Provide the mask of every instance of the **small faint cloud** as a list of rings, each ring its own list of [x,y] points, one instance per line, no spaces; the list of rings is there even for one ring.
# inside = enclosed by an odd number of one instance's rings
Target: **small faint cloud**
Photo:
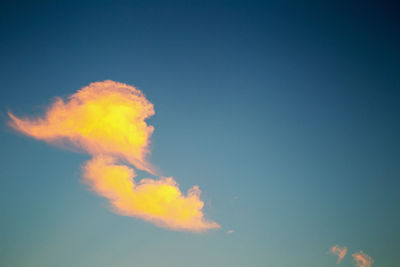
[[[358,267],[369,267],[372,265],[373,261],[373,259],[362,251],[360,251],[360,252],[352,254],[352,256],[354,260],[354,264]]]
[[[347,253],[347,248],[346,246],[342,247],[335,245],[336,246],[332,246],[329,251],[331,253],[338,256],[337,264],[341,264],[340,263]]]
[[[230,231],[229,229],[226,233],[230,235],[231,234],[235,232],[232,228]]]

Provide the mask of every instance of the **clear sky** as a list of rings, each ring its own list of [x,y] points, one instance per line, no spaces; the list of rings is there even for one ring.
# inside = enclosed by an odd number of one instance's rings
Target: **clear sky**
[[[362,251],[374,259],[373,266],[398,266],[400,261],[400,179],[400,23],[397,6],[378,1],[69,1],[2,1],[0,5],[0,74],[1,138],[0,161],[0,266],[67,266],[251,266],[286,267],[354,266],[351,254]],[[66,97],[92,82],[105,80],[123,82],[139,88],[154,105],[155,115],[147,121],[156,128],[151,138],[151,162],[166,176],[173,176],[185,193],[193,184],[201,187],[205,216],[221,225],[221,229],[212,229],[200,234],[164,229],[142,220],[111,213],[107,200],[91,192],[82,181],[82,167],[89,155],[61,149],[22,135],[8,126],[8,109],[19,116],[40,116],[56,96]],[[329,250],[334,245],[347,246],[348,253],[339,265]],[[138,171],[138,179],[146,177],[147,173]]]

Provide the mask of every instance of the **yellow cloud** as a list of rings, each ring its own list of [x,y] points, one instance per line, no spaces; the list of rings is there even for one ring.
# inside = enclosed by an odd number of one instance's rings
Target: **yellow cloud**
[[[152,222],[160,226],[176,230],[202,231],[207,229],[220,227],[214,222],[208,222],[203,219],[204,216],[202,210],[204,204],[200,199],[200,189],[196,186],[192,187],[188,192],[187,196],[182,195],[177,183],[171,178],[162,178],[158,180],[148,179],[143,179],[139,182],[135,183],[134,179],[135,174],[134,170],[126,166],[115,164],[114,159],[102,156],[98,156],[87,163],[84,169],[84,177],[93,190],[109,200],[115,212],[122,215],[136,217]]]
[[[48,108],[45,118],[40,118],[35,120],[18,118],[11,113],[8,114],[12,120],[11,126],[15,129],[37,139],[53,142],[61,142],[65,140],[93,155],[105,154],[115,156],[124,160],[143,170],[153,172],[150,164],[146,161],[146,157],[149,153],[148,146],[150,142],[149,139],[153,131],[153,127],[146,124],[145,119],[155,114],[153,106],[145,97],[142,92],[131,86],[111,81],[93,83],[70,96],[66,103],[60,97]]]
[[[144,179],[136,183],[134,179],[135,173],[133,169],[125,165],[117,165],[118,160],[128,163],[139,169],[155,174],[154,168],[148,161],[150,138],[154,129],[144,121],[154,114],[153,104],[147,100],[141,91],[129,85],[112,81],[94,82],[71,96],[65,103],[60,97],[48,108],[44,118],[35,119],[19,118],[9,112],[11,120],[10,124],[14,129],[34,138],[57,144],[67,142],[92,155],[93,159],[86,163],[84,170],[85,180],[96,193],[108,199],[114,211],[122,215],[136,217],[152,222],[159,226],[177,230],[202,231],[213,228],[220,228],[217,223],[205,220],[202,210],[204,204],[200,198],[200,191],[197,186],[193,186],[188,192],[187,197],[182,194],[173,178],[162,178],[158,180]]]

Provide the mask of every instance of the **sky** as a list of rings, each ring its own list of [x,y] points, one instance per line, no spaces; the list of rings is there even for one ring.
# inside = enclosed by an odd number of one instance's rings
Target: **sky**
[[[400,232],[400,140],[400,23],[397,5],[383,1],[281,1],[3,1],[0,5],[0,144],[0,266],[266,266],[270,267],[369,266],[361,257],[373,259],[372,266],[399,266]],[[90,149],[78,151],[38,140],[11,125],[10,112],[18,118],[43,118],[57,96],[65,100],[90,84],[108,80],[123,83],[141,91],[154,108],[154,114],[144,121],[155,128],[145,146],[149,149],[148,162],[158,170],[153,171],[134,161],[122,162],[136,173],[135,181],[147,178],[157,180],[172,176],[183,195],[196,185],[202,192],[197,201],[203,202],[201,222],[216,223],[199,232],[171,226],[170,221],[156,222],[148,216],[116,212],[112,199],[90,187],[87,182],[87,164],[98,159],[99,153]]]

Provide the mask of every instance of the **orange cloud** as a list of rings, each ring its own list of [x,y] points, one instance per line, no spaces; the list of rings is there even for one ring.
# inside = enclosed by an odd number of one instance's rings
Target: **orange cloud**
[[[160,226],[178,230],[186,230],[199,231],[219,227],[215,222],[208,222],[203,219],[204,216],[202,212],[203,203],[200,199],[200,189],[196,186],[192,187],[188,192],[187,197],[183,196],[178,187],[178,184],[171,178],[161,178],[160,180],[144,179],[137,183],[134,182],[135,173],[133,169],[123,165],[116,165],[114,159],[106,156],[98,156],[88,162],[84,168],[84,177],[94,191],[100,195],[109,199],[115,212],[122,215],[137,217],[150,221]]]
[[[373,259],[362,251],[360,251],[360,252],[352,254],[353,260],[354,260],[354,264],[358,267],[370,267],[372,264],[373,263]]]
[[[53,143],[60,143],[67,141],[93,155],[105,154],[122,159],[132,164],[137,168],[153,173],[153,169],[146,159],[149,152],[148,145],[154,128],[146,124],[145,119],[155,114],[153,104],[148,101],[140,90],[128,85],[112,81],[105,81],[92,83],[70,96],[66,103],[59,97],[47,110],[45,118],[32,119],[20,119],[9,112],[12,127],[25,134],[38,139]]]
[[[145,120],[154,114],[153,104],[147,100],[141,91],[129,85],[112,81],[105,81],[92,83],[70,96],[65,103],[60,97],[48,108],[44,118],[33,119],[19,118],[9,112],[11,120],[10,124],[14,129],[34,138],[57,144],[68,142],[74,146],[91,154],[94,158],[84,165],[84,174],[85,180],[96,193],[108,199],[114,211],[122,215],[136,217],[152,222],[159,226],[176,230],[201,231],[213,228],[219,228],[218,223],[206,221],[202,210],[204,204],[200,198],[200,191],[197,186],[191,187],[186,197],[182,194],[173,178],[162,178],[158,180],[144,179],[136,183],[134,179],[135,173],[133,169],[125,165],[117,164],[118,159],[137,168],[155,174],[154,168],[148,161],[150,138],[153,132],[153,127],[148,125]]]
[[[330,248],[330,253],[331,253],[338,256],[338,258],[337,263],[340,264],[340,263],[347,253],[347,248],[346,246],[342,247],[335,245]]]

